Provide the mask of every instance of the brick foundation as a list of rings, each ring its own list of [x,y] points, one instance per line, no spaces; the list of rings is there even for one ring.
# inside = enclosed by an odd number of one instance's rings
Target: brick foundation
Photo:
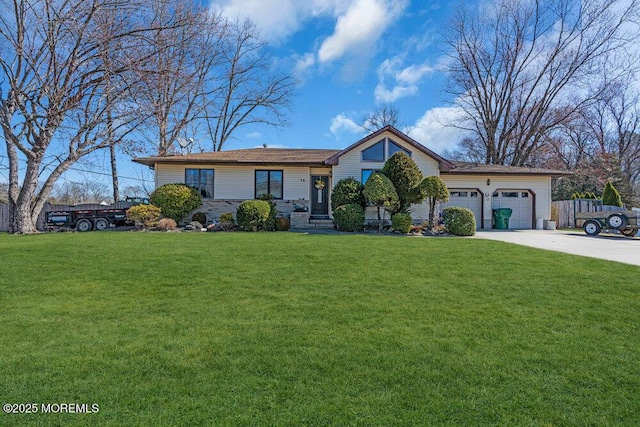
[[[187,223],[191,221],[192,215],[196,212],[202,212],[206,214],[208,224],[214,221],[219,221],[220,215],[227,213],[232,213],[235,219],[238,206],[245,200],[227,200],[203,199],[202,205],[197,209],[187,215],[183,218],[183,222]],[[309,208],[309,200],[297,199],[299,200],[274,200],[278,211],[278,216],[283,216],[289,218],[296,207],[304,207]],[[304,212],[307,216],[307,223],[308,221],[308,213]]]

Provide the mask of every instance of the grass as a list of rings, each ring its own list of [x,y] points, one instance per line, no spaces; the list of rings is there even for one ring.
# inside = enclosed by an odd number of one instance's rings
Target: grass
[[[0,236],[0,403],[98,403],[98,414],[0,414],[0,424],[24,425],[496,425],[639,425],[640,413],[640,268],[483,240],[455,238],[411,238],[281,233],[101,233]]]

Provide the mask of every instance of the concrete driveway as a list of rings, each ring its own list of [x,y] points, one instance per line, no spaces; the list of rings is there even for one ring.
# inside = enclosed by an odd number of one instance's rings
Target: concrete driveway
[[[476,238],[495,240],[543,249],[608,260],[640,266],[640,237],[627,238],[620,235],[608,234],[601,234],[595,237],[587,236],[582,230],[570,231],[522,230],[511,230],[505,231],[492,230],[488,231],[477,231]]]

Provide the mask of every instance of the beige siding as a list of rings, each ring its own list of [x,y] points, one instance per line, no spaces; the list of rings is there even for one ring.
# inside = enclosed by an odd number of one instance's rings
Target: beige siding
[[[255,170],[283,170],[283,198],[288,200],[309,199],[309,167],[268,167],[246,166],[225,166],[217,165],[213,166],[193,165],[165,165],[159,164],[156,168],[156,186],[172,183],[185,183],[185,168],[211,168],[215,169],[214,186],[214,200],[224,199],[239,200],[253,199],[255,190]]]
[[[412,158],[425,177],[439,174],[438,163],[437,161],[418,150],[414,147],[405,143],[390,133],[385,132],[378,138],[360,145],[350,152],[346,153],[339,158],[339,164],[333,167],[333,185],[341,179],[352,177],[360,181],[362,169],[382,169],[385,162],[363,162],[361,159],[361,152],[383,139],[387,137],[400,146],[408,150],[412,153]],[[413,206],[411,212],[414,222],[424,222],[428,217],[426,203]],[[367,219],[375,219],[375,210],[367,209]]]
[[[362,162],[361,157],[361,152],[366,149],[375,144],[386,137],[390,138],[397,144],[410,151],[413,159],[425,176],[434,175],[438,175],[438,162],[425,154],[419,151],[414,147],[407,144],[390,133],[385,132],[378,138],[360,145],[350,152],[346,153],[339,158],[339,164],[333,167],[333,179],[335,183],[341,179],[351,177],[360,180],[362,169],[382,169],[384,162]]]
[[[495,191],[508,190],[526,190],[535,193],[535,217],[540,218],[549,219],[551,214],[551,178],[547,176],[481,175],[465,175],[443,174],[442,178],[449,189],[479,189],[483,195],[483,203],[484,229],[491,229],[492,211],[493,203],[492,196]],[[532,222],[530,227],[532,228],[536,225]],[[487,180],[491,181],[487,186]]]

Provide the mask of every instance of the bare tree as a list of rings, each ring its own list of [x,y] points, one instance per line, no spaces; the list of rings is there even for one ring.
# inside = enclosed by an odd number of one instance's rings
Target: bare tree
[[[399,127],[399,110],[390,104],[383,104],[364,118],[361,125],[364,130],[369,133],[372,133],[387,126]]]
[[[129,56],[133,47],[155,27],[145,17],[144,1],[135,0],[1,0],[0,5],[2,12],[0,19],[0,81],[0,120],[9,160],[9,178],[10,232],[25,233],[36,233],[36,221],[58,178],[81,158],[97,150],[107,148],[116,134],[119,141],[136,126],[137,114],[132,114],[130,105],[122,105],[117,101],[125,99],[131,89],[125,75],[138,63],[149,58]],[[119,55],[113,55],[110,65],[104,61],[102,37],[105,33],[122,49]],[[104,83],[108,74],[111,87],[109,97],[112,108],[107,108]],[[111,113],[111,129],[104,123],[109,109]],[[112,14],[114,19],[100,19],[104,14]],[[24,170],[21,181],[20,169],[23,164]]]
[[[223,62],[209,75],[205,85],[205,93],[215,96],[205,101],[207,133],[213,144],[213,150],[221,151],[224,145],[239,127],[254,124],[258,124],[278,127],[287,125],[285,111],[290,107],[296,82],[290,74],[278,72],[271,58],[265,50],[266,44],[260,37],[255,25],[249,19],[241,22],[227,22],[227,30],[224,36],[222,54]]]
[[[84,203],[101,203],[110,201],[109,190],[107,184],[101,182],[95,181],[76,182],[70,181],[65,181],[60,184],[56,184],[52,192],[52,196],[49,198],[49,202],[59,204],[65,204],[74,205]]]
[[[607,62],[636,40],[638,33],[637,25],[638,5],[637,0],[586,0],[578,2],[571,0],[500,0],[496,3],[482,3],[483,11],[460,10],[454,20],[448,42],[451,48],[450,89],[467,119],[457,125],[471,132],[480,146],[487,164],[527,165],[535,154],[548,139],[549,132],[570,118],[578,110],[600,95],[586,91],[588,81],[601,78]],[[625,73],[627,68],[607,68],[606,73]]]
[[[151,114],[142,134],[147,140],[147,145],[154,146],[157,154],[163,156],[171,153],[172,145],[181,138],[187,139],[194,133],[194,129],[205,114],[205,107],[220,95],[214,91],[206,92],[205,82],[213,76],[221,65],[222,57],[223,41],[227,31],[227,21],[220,15],[211,14],[208,9],[200,8],[191,3],[178,0],[154,0],[151,4],[155,12],[156,19],[161,26],[168,24],[177,18],[186,24],[169,30],[159,30],[142,45],[138,47],[143,55],[147,52],[159,51],[148,62],[136,70],[135,77],[140,83],[140,87],[133,97],[135,103],[150,110]]]

